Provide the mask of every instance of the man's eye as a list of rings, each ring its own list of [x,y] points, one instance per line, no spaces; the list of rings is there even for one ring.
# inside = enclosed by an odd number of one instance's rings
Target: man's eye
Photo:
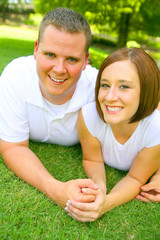
[[[46,55],[51,58],[55,56],[54,55],[53,53],[47,53]]]
[[[67,59],[71,62],[77,62],[77,60],[75,58],[71,57],[70,57]]]

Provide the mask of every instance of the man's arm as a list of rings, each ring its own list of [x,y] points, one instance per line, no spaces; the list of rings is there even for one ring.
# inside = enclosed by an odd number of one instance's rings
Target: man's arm
[[[22,180],[36,188],[41,192],[42,192],[51,199],[63,208],[65,207],[66,202],[70,199],[74,199],[81,202],[89,202],[94,200],[96,198],[92,195],[88,196],[82,193],[81,190],[83,187],[87,187],[96,188],[97,186],[94,187],[94,183],[92,180],[84,179],[72,180],[64,183],[57,180],[51,175],[43,165],[36,155],[29,149],[29,145],[28,140],[18,143],[11,143],[1,140],[0,141],[0,151],[4,161],[7,167],[12,171]]]

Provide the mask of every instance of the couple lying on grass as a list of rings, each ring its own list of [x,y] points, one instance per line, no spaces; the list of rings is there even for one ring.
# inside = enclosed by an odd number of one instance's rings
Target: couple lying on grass
[[[95,220],[108,211],[134,198],[144,201],[160,201],[160,157],[160,111],[156,110],[158,106],[160,97],[160,72],[154,60],[144,50],[136,48],[123,48],[113,53],[104,60],[99,70],[87,65],[89,54],[88,50],[91,42],[91,34],[89,26],[85,18],[78,13],[66,8],[57,8],[47,13],[42,20],[39,31],[39,36],[35,43],[34,56],[23,57],[15,60],[6,67],[1,76],[0,85],[0,151],[5,163],[19,178],[38,189],[63,208],[74,218],[83,222]],[[61,182],[54,178],[43,165],[40,160],[29,148],[29,139],[39,142],[67,145],[74,145],[80,140],[83,153],[83,165],[88,179],[80,179]],[[126,176],[107,194],[107,189],[104,164],[123,170],[129,170]],[[144,185],[152,175],[149,185]]]

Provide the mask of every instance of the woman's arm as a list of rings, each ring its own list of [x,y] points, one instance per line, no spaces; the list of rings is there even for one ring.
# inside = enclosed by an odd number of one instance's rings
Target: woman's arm
[[[82,112],[81,110],[78,117],[77,126],[78,132],[83,152],[83,165],[85,172],[88,177],[88,178],[92,179],[95,183],[99,185],[100,189],[105,193],[106,193],[106,179],[104,163],[101,150],[101,145],[99,141],[94,137],[91,135],[86,126],[83,117]]]
[[[100,191],[95,192],[90,189],[87,189],[88,193],[96,194],[96,200],[92,203],[89,204],[85,203],[84,204],[73,201],[69,202],[68,210],[71,215],[72,216],[80,221],[94,221],[103,214],[108,211],[124,203],[129,201],[135,197],[139,192],[142,186],[148,179],[160,166],[160,145],[156,145],[158,146],[143,149],[138,155],[135,160],[130,170],[126,176],[113,187],[109,194],[104,197]]]
[[[159,168],[160,164],[160,145],[157,145],[157,146],[149,148],[145,148],[139,153],[134,162],[130,170],[126,176],[118,183],[115,186],[110,192],[108,196],[110,201],[114,202],[113,203],[112,208],[122,204],[131,200],[132,199],[140,192],[142,185],[144,185],[151,175]]]
[[[158,169],[155,174],[154,174],[150,180],[150,182],[141,187],[141,193],[135,197],[137,198],[137,199],[142,201],[145,202],[151,201],[154,202],[160,202],[160,169]]]

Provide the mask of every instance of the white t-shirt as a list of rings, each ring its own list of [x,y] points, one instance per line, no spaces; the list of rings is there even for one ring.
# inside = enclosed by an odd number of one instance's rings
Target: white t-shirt
[[[160,144],[160,111],[156,110],[149,116],[141,120],[138,125],[134,132],[125,144],[120,144],[115,138],[112,131],[110,125],[105,123],[100,117],[97,112],[95,102],[93,102],[88,104],[82,108],[83,117],[87,128],[92,135],[98,139],[101,144],[102,151],[104,162],[108,165],[115,168],[122,170],[129,170],[133,163],[137,155],[143,148],[147,148],[155,146]]]
[[[82,106],[89,102],[94,101],[94,95],[95,83],[98,71],[96,68],[86,68],[82,73],[73,96],[66,104],[58,106],[53,105],[45,100],[42,95],[39,86],[39,81],[36,69],[36,62],[33,56],[26,57],[23,57],[13,60],[4,70],[1,76],[0,83],[0,138],[9,142],[20,142],[28,139],[29,138],[34,141],[52,143],[66,145],[72,145],[79,142],[76,124],[78,113]]]

